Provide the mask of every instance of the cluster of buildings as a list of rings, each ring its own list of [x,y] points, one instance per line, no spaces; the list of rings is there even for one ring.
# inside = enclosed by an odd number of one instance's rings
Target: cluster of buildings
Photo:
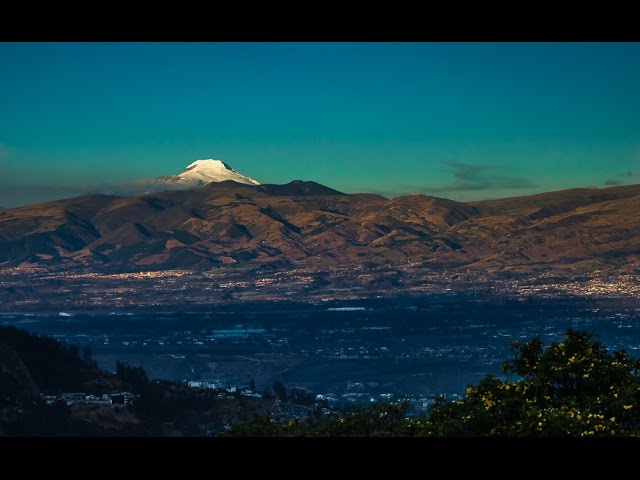
[[[51,405],[58,401],[65,402],[68,406],[78,403],[112,406],[112,407],[132,405],[135,400],[136,396],[129,392],[117,392],[108,394],[104,394],[100,396],[79,392],[69,393],[61,393],[58,395],[42,395],[48,405]]]
[[[539,283],[521,285],[517,285],[517,289],[522,295],[553,296],[560,294],[566,295],[567,294],[579,296],[623,297],[640,295],[640,283],[638,277],[634,275],[617,275],[612,277],[606,276],[596,277],[581,281],[571,280],[561,281],[557,280],[544,283]]]
[[[186,381],[188,387],[198,389],[210,389],[215,391],[221,395],[230,394],[239,394],[242,396],[258,398],[263,398],[262,394],[255,392],[248,386],[225,385],[221,382],[217,381]]]

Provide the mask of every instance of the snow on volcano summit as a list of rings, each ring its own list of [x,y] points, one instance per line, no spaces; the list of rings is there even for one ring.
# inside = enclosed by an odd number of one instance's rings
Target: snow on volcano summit
[[[220,182],[230,180],[240,183],[255,185],[259,185],[259,182],[247,176],[241,174],[222,161],[213,159],[204,159],[202,160],[197,160],[186,167],[184,171],[177,176],[176,181],[196,182],[204,184],[212,182]]]
[[[98,194],[121,195],[127,196],[147,194],[165,191],[178,191],[196,189],[210,183],[217,183],[227,181],[232,181],[243,184],[252,185],[261,185],[258,181],[238,172],[221,160],[209,159],[201,159],[193,162],[186,167],[183,172],[176,175],[172,175],[139,179],[125,184],[98,187],[83,194],[89,195]]]
[[[196,188],[212,182],[221,182],[230,180],[240,183],[252,185],[260,185],[260,182],[241,174],[222,161],[213,159],[202,159],[194,162],[188,165],[183,172],[177,175],[159,177],[155,179],[141,181],[137,183],[157,189],[163,187],[170,190],[180,190]]]

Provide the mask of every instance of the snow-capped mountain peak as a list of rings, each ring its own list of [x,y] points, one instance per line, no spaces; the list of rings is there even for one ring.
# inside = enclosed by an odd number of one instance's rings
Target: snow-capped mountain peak
[[[187,166],[185,170],[178,175],[178,179],[189,182],[199,182],[203,183],[216,182],[220,182],[230,180],[246,184],[259,185],[259,182],[247,176],[241,174],[222,161],[213,159],[201,159],[194,162]]]
[[[177,175],[159,177],[152,180],[145,180],[137,183],[148,185],[153,185],[157,187],[165,187],[171,190],[181,190],[199,187],[212,182],[221,182],[230,180],[240,183],[252,185],[260,185],[260,182],[247,176],[241,174],[227,164],[220,160],[210,159],[201,159],[189,164],[183,172]]]

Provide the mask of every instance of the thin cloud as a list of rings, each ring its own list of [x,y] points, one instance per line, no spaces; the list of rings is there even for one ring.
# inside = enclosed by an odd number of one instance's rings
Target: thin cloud
[[[29,185],[5,183],[0,183],[0,207],[10,208],[29,204],[49,201],[82,195],[81,189],[76,186]]]
[[[630,181],[630,177],[631,177],[635,176],[633,172],[629,170],[630,171],[623,172],[616,174],[616,177],[624,179],[625,180],[619,180],[614,178],[610,178],[604,181],[604,185],[607,186],[616,186],[623,185],[625,182]]]
[[[512,174],[506,167],[488,164],[470,164],[462,162],[442,161],[443,164],[451,168],[453,178],[450,183],[439,186],[408,184],[398,185],[394,190],[405,193],[422,193],[439,194],[459,199],[463,198],[465,192],[474,192],[492,190],[534,189],[538,186],[529,180]]]
[[[459,162],[443,161],[442,163],[452,168],[453,172],[453,181],[451,184],[433,188],[430,190],[441,192],[458,192],[509,189],[523,189],[537,187],[530,180],[511,174],[507,168],[489,164],[482,164],[476,165]]]
[[[354,194],[364,193],[380,195],[387,198],[391,198],[398,195],[397,191],[394,190],[373,188],[366,186],[354,186],[356,187],[342,188],[335,187],[339,190],[345,193]]]
[[[195,189],[204,185],[204,183],[198,180],[190,181],[175,181],[176,177],[159,177],[161,178],[140,179],[129,183],[117,184],[88,185],[83,187],[83,194],[104,194],[124,196],[139,195],[164,191],[179,191]]]
[[[203,184],[196,182],[183,182],[179,183],[168,181],[164,179],[143,179],[132,182],[120,184],[94,184],[60,185],[18,184],[0,183],[0,207],[8,208],[42,202],[88,195],[100,195],[131,196],[170,190],[187,190],[199,187]]]

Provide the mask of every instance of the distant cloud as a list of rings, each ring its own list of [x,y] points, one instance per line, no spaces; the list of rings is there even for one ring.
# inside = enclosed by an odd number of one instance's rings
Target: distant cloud
[[[187,182],[179,183],[171,182],[160,179],[142,179],[133,182],[118,184],[108,184],[86,185],[79,187],[83,194],[103,194],[127,196],[144,194],[149,193],[154,193],[166,190],[186,190],[196,188],[202,185],[196,182],[189,183]]]
[[[628,178],[634,176],[633,172],[631,170],[619,173],[616,174],[616,177],[625,179],[623,180],[619,180],[612,178],[605,180],[604,183],[605,186],[617,186],[622,185],[628,181],[632,181]]]
[[[178,177],[174,176],[169,176],[165,177],[144,179],[140,179],[130,183],[117,186],[116,191],[121,192],[118,194],[131,195],[157,192],[166,190],[177,191],[187,190],[196,188],[203,186],[203,182],[197,180],[189,181],[182,180],[178,181]]]
[[[453,177],[452,182],[439,186],[415,185],[398,185],[397,190],[405,193],[423,193],[438,194],[462,200],[465,192],[473,192],[491,190],[524,189],[534,188],[537,186],[529,180],[512,174],[508,168],[490,164],[470,164],[462,162],[444,161],[442,163],[451,168]]]
[[[356,187],[344,188],[336,188],[340,191],[351,194],[362,193],[375,194],[383,196],[387,198],[391,198],[398,195],[398,192],[395,190],[372,188],[368,186],[354,186]]]
[[[441,162],[452,170],[452,180],[446,184],[437,186],[421,184],[396,184],[384,189],[377,189],[369,187],[350,188],[348,192],[363,192],[380,194],[388,198],[392,198],[401,195],[423,194],[440,196],[457,200],[464,200],[466,192],[479,192],[493,190],[506,190],[533,189],[538,186],[529,180],[515,175],[506,167],[489,164],[470,164],[462,162],[444,161]]]
[[[13,207],[71,197],[82,195],[83,191],[79,187],[73,186],[31,185],[4,183],[0,183],[0,207],[10,208]]]
[[[166,190],[186,190],[196,188],[203,185],[197,182],[187,182],[177,183],[160,179],[144,179],[133,182],[120,184],[93,184],[59,185],[18,184],[0,183],[0,207],[8,208],[42,202],[87,195],[103,194],[107,195],[126,196],[154,193]]]
[[[622,184],[623,182],[613,179],[607,179],[604,183],[604,185],[609,186],[617,186]]]
[[[516,189],[531,188],[536,186],[530,180],[512,175],[507,168],[489,164],[482,164],[476,165],[459,162],[442,161],[444,164],[450,166],[453,170],[453,175],[454,179],[453,183],[437,188],[437,190],[450,192],[471,191],[501,189]]]

